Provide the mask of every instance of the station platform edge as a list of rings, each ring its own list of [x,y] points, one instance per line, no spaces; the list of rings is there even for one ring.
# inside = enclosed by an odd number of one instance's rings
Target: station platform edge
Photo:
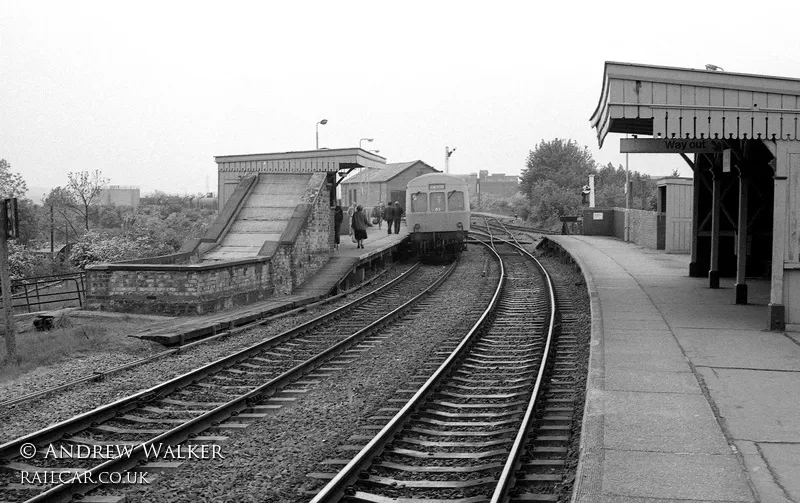
[[[649,250],[611,238],[582,236],[548,236],[540,246],[566,253],[582,271],[588,288],[592,315],[591,350],[579,464],[572,501],[638,503],[647,501],[800,502],[800,334],[768,332],[762,329],[768,314],[769,281],[749,280],[751,305],[736,305],[732,280],[721,279],[721,289],[708,289],[706,280],[688,277],[688,257]]]

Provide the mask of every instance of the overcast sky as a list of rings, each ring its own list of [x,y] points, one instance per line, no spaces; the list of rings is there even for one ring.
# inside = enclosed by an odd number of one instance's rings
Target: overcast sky
[[[215,156],[314,149],[316,123],[323,118],[330,122],[319,128],[321,148],[357,147],[360,138],[375,138],[363,146],[378,150],[390,163],[420,159],[443,170],[445,145],[458,148],[451,158],[451,172],[468,173],[483,170],[518,175],[529,153],[540,141],[566,137],[590,148],[597,163],[624,164],[616,135],[610,135],[601,151],[588,121],[599,100],[605,60],[702,69],[709,62],[733,72],[800,77],[798,2],[705,2],[673,4],[661,2],[454,2],[434,1],[372,2],[324,1],[236,2],[158,1],[48,2],[0,0],[0,153],[36,192],[67,183],[67,172],[99,169],[114,184],[184,194],[216,189]],[[654,175],[668,174],[676,167],[686,176],[691,173],[678,156],[630,155],[630,168]]]

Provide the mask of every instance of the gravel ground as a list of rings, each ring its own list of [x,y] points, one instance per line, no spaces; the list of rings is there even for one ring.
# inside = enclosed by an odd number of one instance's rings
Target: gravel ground
[[[555,284],[561,287],[561,295],[570,299],[574,309],[574,314],[577,319],[573,326],[573,331],[577,336],[578,353],[576,356],[578,371],[574,373],[576,383],[575,404],[575,411],[572,424],[571,435],[565,469],[573,471],[559,487],[559,503],[566,503],[571,501],[574,482],[574,474],[579,461],[581,431],[585,399],[586,380],[590,353],[591,325],[591,312],[588,292],[582,273],[576,271],[572,265],[564,265],[556,257],[536,256],[548,271]]]
[[[84,383],[63,391],[6,408],[0,409],[0,443],[6,442],[134,393],[151,387],[163,381],[189,371],[312,319],[354,299],[352,295],[332,303],[320,306],[294,316],[278,319],[264,326],[222,339],[199,345],[177,355],[170,355],[109,377],[101,382]],[[15,394],[0,397],[6,399],[32,392],[104,369],[129,362],[142,356],[133,357],[129,354],[112,354],[106,356],[99,354],[91,357],[77,358],[26,374],[14,381]],[[412,264],[396,264],[385,274],[363,290],[353,295],[360,297],[387,282],[409,268]],[[5,389],[11,389],[12,385],[8,384]]]
[[[452,276],[426,303],[433,306],[447,306],[447,310],[437,309],[434,314],[407,316],[391,329],[394,334],[333,377],[325,379],[310,392],[266,419],[253,424],[245,431],[230,434],[229,442],[222,447],[223,459],[187,462],[177,470],[166,473],[154,484],[132,488],[127,492],[128,502],[184,502],[207,501],[221,502],[258,501],[281,502],[309,501],[306,491],[321,489],[323,482],[305,476],[310,472],[329,471],[319,463],[328,458],[350,458],[353,452],[338,453],[335,446],[351,443],[346,440],[393,398],[396,390],[409,387],[408,380],[437,348],[463,335],[482,310],[477,306],[495,286],[496,278],[481,278],[485,253],[476,245],[462,256],[462,262]]]
[[[95,371],[104,371],[164,350],[163,346],[152,342],[132,338],[125,336],[157,323],[149,319],[139,319],[125,315],[115,319],[78,316],[74,314],[66,314],[70,324],[77,328],[83,328],[92,333],[93,329],[107,332],[102,335],[102,346],[107,350],[95,346],[92,353],[77,353],[64,357],[64,360],[54,364],[40,367],[12,376],[4,375],[0,384],[0,402],[39,390],[59,385],[65,382],[83,377]],[[33,332],[32,325],[32,318],[23,321],[18,321],[16,326],[25,325],[24,330],[18,333],[18,340]],[[57,330],[52,332],[56,338],[61,335]],[[115,347],[111,349],[110,339]]]

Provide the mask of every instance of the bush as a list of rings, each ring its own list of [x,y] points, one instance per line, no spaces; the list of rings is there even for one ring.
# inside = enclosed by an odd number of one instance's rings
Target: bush
[[[83,235],[73,247],[70,257],[72,263],[82,268],[93,263],[113,262],[171,254],[177,252],[187,239],[203,235],[213,220],[213,214],[206,215],[194,212],[189,215],[182,212],[174,212],[161,219],[159,212],[145,207],[129,218],[126,217],[123,233],[116,230],[104,231],[92,231]]]

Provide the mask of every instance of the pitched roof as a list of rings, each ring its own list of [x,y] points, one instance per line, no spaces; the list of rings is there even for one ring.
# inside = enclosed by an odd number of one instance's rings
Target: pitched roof
[[[387,164],[383,168],[374,168],[362,170],[354,176],[343,181],[342,184],[368,182],[373,183],[382,182],[386,182],[397,176],[418,163],[436,171],[434,168],[419,160],[408,162]]]

